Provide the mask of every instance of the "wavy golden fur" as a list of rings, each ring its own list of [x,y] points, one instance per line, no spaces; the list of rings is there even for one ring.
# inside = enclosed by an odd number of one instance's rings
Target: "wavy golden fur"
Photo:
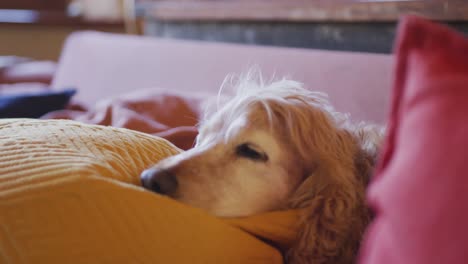
[[[207,108],[205,117],[201,124],[196,146],[191,150],[171,158],[157,165],[143,182],[146,187],[168,195],[183,202],[205,209],[209,212],[221,216],[244,216],[266,211],[296,208],[301,210],[300,231],[294,245],[284,253],[287,263],[353,263],[357,253],[362,235],[371,217],[365,202],[365,190],[370,178],[383,131],[380,127],[362,123],[353,125],[348,116],[335,111],[324,94],[304,89],[300,83],[286,79],[266,84],[258,77],[254,78],[249,74],[235,84],[235,95],[224,100],[220,95],[216,108]],[[172,181],[160,180],[153,188],[155,179],[170,177]]]
[[[284,207],[289,208],[304,208],[301,218],[301,231],[295,245],[286,252],[287,263],[353,263],[364,231],[371,218],[371,214],[365,203],[365,189],[370,179],[383,131],[381,127],[363,123],[352,125],[347,115],[334,111],[324,94],[305,90],[300,83],[288,80],[282,80],[266,86],[260,82],[252,82],[252,78],[246,77],[237,86],[237,96],[242,98],[233,99],[245,107],[237,107],[236,111],[248,111],[245,106],[251,107],[257,103],[267,114],[272,129],[278,128],[277,124],[286,124],[286,130],[291,142],[301,157],[300,161],[309,166],[309,172],[302,182],[290,196]]]

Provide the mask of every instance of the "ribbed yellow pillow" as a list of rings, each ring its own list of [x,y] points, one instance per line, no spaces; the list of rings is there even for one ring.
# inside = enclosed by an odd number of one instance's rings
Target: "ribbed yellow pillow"
[[[272,225],[265,224],[271,219],[268,215],[247,220],[240,219],[222,220],[206,214],[202,211],[145,190],[139,186],[139,175],[142,170],[162,159],[181,151],[165,140],[129,130],[83,124],[71,121],[57,120],[0,119],[0,263],[282,263],[282,258],[279,251],[250,234],[258,230],[259,234],[278,238],[280,245],[288,242],[294,234],[292,224],[295,218],[295,213],[279,213]]]

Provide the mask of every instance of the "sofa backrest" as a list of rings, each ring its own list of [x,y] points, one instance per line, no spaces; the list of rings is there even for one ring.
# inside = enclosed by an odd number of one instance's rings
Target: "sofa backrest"
[[[84,31],[72,34],[65,43],[57,72],[52,84],[53,88],[74,87],[78,89],[77,100],[90,104],[99,99],[133,91],[138,89],[155,87],[178,91],[207,92],[216,93],[227,74],[244,72],[252,66],[259,66],[265,77],[275,76],[280,77],[286,76],[304,83],[307,89],[322,91],[328,93],[331,101],[339,111],[349,112],[354,120],[364,120],[383,123],[386,117],[392,72],[392,56],[388,55],[329,51],[245,45],[174,40]]]

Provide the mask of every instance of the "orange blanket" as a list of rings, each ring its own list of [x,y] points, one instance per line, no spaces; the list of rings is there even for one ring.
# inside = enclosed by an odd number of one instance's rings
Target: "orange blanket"
[[[158,136],[167,139],[178,147],[185,150],[191,148],[197,133],[196,125],[200,117],[201,111],[201,106],[205,98],[209,97],[212,95],[192,94],[180,94],[168,91],[155,89],[149,90],[140,90],[113,98],[108,98],[100,100],[97,104],[89,108],[84,107],[81,105],[73,105],[67,110],[53,112],[41,117],[44,119],[67,119],[79,121],[84,123],[126,128]]]

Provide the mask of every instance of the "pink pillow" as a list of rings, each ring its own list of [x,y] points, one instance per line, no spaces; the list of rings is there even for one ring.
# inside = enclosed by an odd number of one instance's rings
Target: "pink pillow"
[[[399,30],[396,53],[397,59],[392,108],[387,137],[381,161],[375,178],[369,189],[368,198],[371,205],[376,210],[376,218],[369,229],[361,251],[360,263],[365,264],[410,264],[467,263],[468,259],[468,65],[468,40],[453,30],[419,18],[410,16],[402,20]]]

